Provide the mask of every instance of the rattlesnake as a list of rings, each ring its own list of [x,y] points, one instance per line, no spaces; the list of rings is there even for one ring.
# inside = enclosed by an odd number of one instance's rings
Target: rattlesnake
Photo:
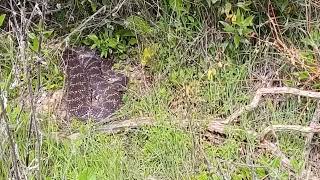
[[[70,117],[74,117],[83,120],[94,119],[92,120],[99,121],[108,118],[119,108],[122,103],[122,96],[127,84],[128,78],[124,75],[113,70],[112,71],[113,59],[103,59],[92,50],[85,47],[78,47],[76,48],[69,48],[64,51],[62,58],[65,69],[66,81],[64,98],[69,118]]]

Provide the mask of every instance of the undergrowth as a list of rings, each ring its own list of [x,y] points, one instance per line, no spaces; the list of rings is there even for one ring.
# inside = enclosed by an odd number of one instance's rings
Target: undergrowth
[[[298,178],[304,167],[304,135],[291,132],[276,133],[277,143],[283,153],[289,157],[293,169],[289,170],[282,165],[280,158],[271,153],[262,151],[257,140],[251,137],[250,131],[262,132],[267,126],[279,124],[296,125],[309,125],[316,103],[310,99],[285,96],[270,96],[254,111],[241,116],[240,123],[230,127],[221,143],[216,143],[205,140],[204,135],[207,122],[220,118],[224,118],[251,101],[255,90],[262,87],[277,86],[297,87],[315,91],[319,90],[318,67],[320,38],[319,27],[320,14],[318,1],[242,1],[214,0],[200,1],[196,0],[126,1],[75,0],[71,1],[58,0],[45,5],[48,11],[55,10],[47,14],[43,23],[36,16],[26,37],[27,44],[26,51],[29,58],[25,63],[19,59],[19,44],[16,40],[16,35],[9,22],[13,22],[13,14],[7,10],[12,8],[5,1],[0,7],[0,28],[0,78],[1,100],[5,106],[5,112],[1,107],[0,136],[3,140],[0,144],[0,179],[7,179],[13,177],[14,171],[10,144],[5,125],[5,114],[8,115],[10,129],[16,148],[20,164],[26,165],[26,157],[29,153],[29,163],[27,168],[21,167],[29,179],[37,179],[37,169],[40,168],[40,177],[44,179],[182,179],[281,179]],[[94,132],[93,125],[75,121],[66,125],[50,116],[38,118],[41,141],[40,154],[41,162],[37,161],[36,137],[28,137],[28,128],[30,121],[30,110],[28,105],[22,103],[21,99],[27,98],[26,62],[28,64],[32,88],[36,96],[44,92],[53,92],[63,87],[64,76],[60,61],[66,40],[70,46],[88,46],[96,50],[103,58],[116,57],[117,63],[114,68],[132,75],[122,108],[115,114],[119,117],[126,118],[153,117],[157,122],[157,126],[146,127],[129,132],[111,135]],[[107,9],[102,13],[98,13],[82,28],[67,39],[68,35],[92,15],[98,12],[102,7]],[[79,133],[77,137],[66,139],[53,136],[57,131],[67,134]],[[35,3],[29,0],[26,6],[29,13],[34,7]],[[276,27],[269,22],[272,15],[277,17]],[[188,128],[178,123],[183,121],[188,121]],[[15,5],[12,9],[17,11],[21,5]],[[291,57],[298,55],[296,59]]]

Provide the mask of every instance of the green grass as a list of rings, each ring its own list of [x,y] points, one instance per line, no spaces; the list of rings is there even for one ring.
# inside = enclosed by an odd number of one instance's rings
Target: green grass
[[[75,140],[56,141],[50,138],[51,133],[60,129],[49,119],[45,119],[43,127],[42,162],[42,168],[41,175],[49,179],[144,179],[151,177],[162,179],[220,179],[224,178],[241,179],[256,177],[260,178],[267,177],[278,179],[286,179],[288,175],[287,170],[281,167],[279,159],[270,154],[255,154],[258,144],[247,135],[245,130],[261,130],[271,124],[307,124],[314,109],[304,109],[305,101],[300,102],[295,98],[288,98],[276,105],[272,104],[271,99],[252,113],[241,116],[240,126],[235,126],[230,130],[224,143],[220,145],[212,145],[199,139],[202,134],[195,129],[182,129],[171,123],[178,117],[184,117],[178,112],[172,112],[169,106],[170,102],[180,96],[167,79],[152,85],[149,93],[142,96],[137,96],[137,90],[133,89],[129,90],[124,98],[125,104],[119,113],[121,116],[134,117],[148,116],[153,117],[160,123],[154,127],[144,128],[128,134],[112,135],[110,136],[93,132],[90,125],[77,124],[68,129],[63,128],[62,131],[73,132],[80,132],[81,136]],[[210,81],[201,79],[196,80],[200,86],[195,86],[193,96],[185,98],[182,104],[186,106],[186,111],[191,113],[186,118],[197,119],[201,118],[207,122],[209,117],[226,116],[250,101],[252,96],[246,85],[247,79],[251,66],[249,62],[242,65],[231,64],[227,67],[219,71],[214,80]],[[300,171],[304,142],[302,138],[290,133],[278,133],[280,148],[289,156],[295,169]],[[28,115],[23,113],[21,117],[23,121],[21,126],[16,128],[15,134],[17,134],[16,142],[21,146],[21,157],[25,156],[25,138]],[[206,156],[213,167],[212,173],[208,173],[203,154],[198,149],[203,148]],[[19,112],[19,108],[7,111],[11,116],[12,121]],[[1,164],[4,173],[9,166]],[[202,99],[194,105],[192,101]],[[309,100],[307,104],[313,105]],[[246,138],[249,142],[243,142]],[[36,157],[32,154],[31,159]]]
[[[139,66],[139,70],[152,77],[147,88],[141,88],[139,82],[131,81],[128,90],[124,96],[124,105],[116,115],[126,118],[151,117],[157,121],[155,126],[138,129],[131,132],[110,135],[94,132],[92,125],[75,121],[66,125],[48,116],[39,118],[42,139],[41,154],[41,176],[45,179],[77,179],[81,180],[108,179],[190,179],[194,180],[221,179],[281,179],[296,178],[303,169],[304,135],[294,132],[280,132],[276,134],[277,143],[282,152],[287,155],[295,173],[291,175],[281,164],[281,159],[270,153],[259,150],[259,142],[248,132],[253,131],[260,133],[268,126],[277,124],[290,125],[309,125],[316,103],[310,99],[287,96],[265,96],[258,108],[239,117],[239,123],[229,125],[222,143],[216,144],[206,141],[203,137],[206,124],[216,118],[224,118],[250,102],[257,88],[262,86],[253,74],[257,71],[262,74],[277,71],[281,82],[296,85],[300,83],[292,72],[301,70],[289,62],[266,44],[252,44],[240,43],[239,48],[235,48],[232,36],[226,35],[218,24],[209,28],[204,22],[214,24],[225,18],[213,13],[218,7],[207,8],[205,13],[190,3],[192,11],[181,14],[169,5],[161,7],[167,11],[155,22],[149,23],[155,19],[148,16],[149,11],[137,18],[131,17],[128,30],[135,34],[138,44],[127,45],[125,40],[111,49],[119,55],[117,63],[118,69],[133,69]],[[16,65],[22,68],[22,63],[16,58],[17,48],[11,33],[1,33],[0,40],[0,89],[8,93],[8,104],[7,111],[13,136],[18,148],[19,158],[24,165],[25,161],[27,144],[27,133],[30,115],[29,109],[21,105],[17,100],[25,88],[26,84],[13,88],[9,85],[14,81],[12,67]],[[52,42],[60,41],[59,36],[64,30],[59,29],[53,37],[46,39],[43,53],[46,64],[42,66],[40,77],[43,90],[53,91],[63,87],[63,77],[59,64],[59,50],[52,48]],[[301,42],[305,35],[301,34],[300,30],[305,28],[303,13],[298,13],[293,17],[300,19],[297,27],[290,11],[288,15],[281,15],[280,21],[290,20],[286,26],[286,38],[301,47]],[[9,142],[0,120],[0,139],[4,139],[0,144],[0,179],[8,179],[12,165]],[[28,50],[32,64],[33,87],[37,86],[37,73],[34,61],[36,56],[34,52]],[[254,25],[262,24],[265,17],[254,8],[255,12],[245,11],[246,15],[257,15]],[[55,132],[62,132],[68,135],[75,133],[81,134],[76,138],[72,139],[52,137]],[[35,148],[32,144],[30,152],[31,166],[37,164]],[[89,6],[81,9],[81,14],[74,19],[80,19],[92,11],[86,11]],[[26,172],[31,179],[36,179],[35,169]],[[83,35],[78,37],[75,41],[84,39],[89,32],[83,31]],[[190,122],[188,127],[182,126],[179,122],[186,120]],[[150,48],[153,52],[149,53],[150,57],[144,53],[145,48]],[[119,12],[125,18],[135,14],[129,11],[124,15]],[[264,31],[267,27],[260,27],[254,31]],[[206,31],[211,28],[217,30],[211,34]],[[117,39],[114,33],[110,39]],[[98,28],[103,37],[104,31]],[[208,72],[214,72],[209,78]],[[108,43],[107,49],[113,46]],[[208,168],[207,161],[212,165]],[[35,138],[30,143],[35,144]],[[59,17],[58,22],[63,20]],[[118,52],[123,49],[127,51]]]

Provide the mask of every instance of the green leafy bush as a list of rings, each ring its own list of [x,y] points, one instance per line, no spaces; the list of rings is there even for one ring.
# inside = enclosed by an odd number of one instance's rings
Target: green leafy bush
[[[226,21],[220,21],[220,22],[224,27],[224,31],[231,34],[232,36],[235,47],[238,48],[240,44],[240,42],[244,42],[248,43],[249,42],[247,39],[253,31],[252,29],[254,16],[250,15],[248,16],[247,17],[243,11],[250,11],[249,7],[250,3],[243,2],[239,2],[237,5],[237,9],[235,14],[232,10],[232,6],[230,3],[226,3],[226,4],[223,11],[226,16]]]
[[[97,48],[101,53],[101,57],[106,57],[110,54],[118,54],[120,55],[126,53],[128,49],[129,48],[137,44],[137,40],[135,36],[131,30],[126,29],[122,27],[118,27],[117,29],[114,29],[112,25],[111,28],[106,28],[104,32],[94,33],[88,35],[83,42],[84,44],[89,45],[92,49]]]

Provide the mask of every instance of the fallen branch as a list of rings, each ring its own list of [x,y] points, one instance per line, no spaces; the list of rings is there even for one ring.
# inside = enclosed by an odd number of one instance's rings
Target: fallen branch
[[[320,127],[319,125],[311,126],[313,127],[309,126],[293,125],[274,125],[267,127],[261,134],[259,139],[261,140],[259,141],[263,141],[267,135],[271,132],[282,131],[295,131],[303,133],[319,133],[320,131]]]
[[[295,88],[285,87],[275,87],[271,88],[262,88],[258,89],[251,103],[242,108],[235,112],[226,119],[223,123],[225,124],[229,124],[236,121],[234,120],[239,117],[241,115],[246,112],[252,111],[254,109],[258,106],[262,96],[266,94],[290,94],[294,95],[307,97],[320,99],[320,92],[316,92],[310,91],[300,90]]]
[[[116,134],[123,131],[129,130],[135,128],[137,128],[148,125],[154,125],[155,121],[153,119],[149,118],[138,118],[136,119],[130,119],[121,121],[117,121],[107,124],[108,125],[99,126],[95,129],[96,131],[101,132],[108,134]]]
[[[293,171],[293,169],[291,165],[290,166],[290,161],[286,156],[283,152],[282,154],[282,152],[277,145],[269,141],[265,140],[261,142],[260,147],[261,147],[272,153],[274,155],[280,158],[281,162],[281,165],[285,167],[291,171]]]
[[[141,128],[139,127],[154,125],[155,123],[155,121],[153,119],[149,118],[138,118],[134,119],[130,119],[121,121],[117,121],[111,122],[105,125],[98,125],[93,129],[96,131],[105,134],[110,135],[115,134],[126,131],[131,130],[135,128]],[[79,133],[74,133],[70,135],[66,135],[65,133],[61,132],[52,132],[49,136],[49,137],[58,141],[63,140],[61,139],[74,140],[79,138],[81,134]]]

